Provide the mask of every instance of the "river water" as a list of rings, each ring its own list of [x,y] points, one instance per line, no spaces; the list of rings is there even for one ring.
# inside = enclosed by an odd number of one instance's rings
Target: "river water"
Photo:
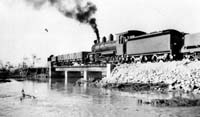
[[[154,97],[170,97],[170,94],[162,94],[140,93],[131,93],[109,90],[88,87],[82,86],[83,87],[75,86],[69,83],[65,85],[63,80],[51,80],[48,82],[20,81],[11,80],[13,82],[4,83],[0,83],[0,116],[11,117],[58,117],[56,116],[63,117],[146,117],[200,117],[200,107],[153,107],[150,105],[141,105],[136,102],[138,98],[146,99]],[[24,89],[26,94],[33,95],[37,97],[36,99],[26,98],[20,101],[21,93],[21,89]]]

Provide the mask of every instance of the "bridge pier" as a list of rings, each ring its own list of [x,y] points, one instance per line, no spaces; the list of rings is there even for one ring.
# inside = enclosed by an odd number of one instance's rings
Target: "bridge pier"
[[[84,76],[83,74],[83,79],[87,81],[88,77],[88,73],[87,70],[84,70],[83,72]]]
[[[49,77],[50,79],[52,76],[52,67],[50,66],[52,66],[50,61],[48,61],[49,75],[48,73]]]
[[[112,67],[111,64],[107,64],[107,71],[106,69],[107,73],[106,71],[106,77],[109,78],[111,74]]]
[[[64,75],[65,80],[65,84],[67,84],[69,82],[69,78],[73,79],[77,79],[73,81],[75,81],[82,77],[85,81],[91,80],[92,81],[95,79],[100,79],[104,76],[102,76],[102,72],[100,71],[86,71],[88,70],[80,71],[67,71],[66,69],[65,73],[65,77]]]
[[[69,82],[73,82],[79,79],[80,77],[81,79],[81,71],[70,71],[66,70],[63,72],[65,72],[64,76],[65,82],[65,84]],[[72,79],[69,79],[70,78]]]
[[[68,82],[68,71],[65,71],[65,84],[69,83]]]

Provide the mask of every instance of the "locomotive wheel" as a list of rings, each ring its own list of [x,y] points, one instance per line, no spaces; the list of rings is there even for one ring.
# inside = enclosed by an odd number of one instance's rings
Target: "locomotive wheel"
[[[140,63],[142,59],[141,60],[141,55],[140,57],[136,57],[135,55],[134,59],[134,63]]]
[[[188,57],[190,61],[194,61],[195,59],[194,55],[188,55]]]
[[[185,54],[183,58],[189,60],[189,55],[187,54]]]
[[[152,62],[157,62],[158,60],[157,56],[156,55],[152,56],[152,60],[151,58]]]
[[[194,60],[197,61],[200,59],[200,56],[196,53],[195,52]]]
[[[198,53],[197,55],[197,59],[199,62],[200,58],[200,55]]]
[[[131,62],[134,63],[135,62],[135,58],[133,57],[131,57]]]
[[[169,55],[169,60],[172,61],[173,59],[173,57],[170,53]]]
[[[141,60],[141,62],[147,62],[148,61],[147,56],[143,56]]]

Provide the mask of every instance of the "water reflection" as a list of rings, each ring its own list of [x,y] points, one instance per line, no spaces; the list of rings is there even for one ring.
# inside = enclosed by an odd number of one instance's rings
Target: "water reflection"
[[[110,90],[79,86],[75,86],[71,83],[65,84],[63,79],[52,79],[48,82],[40,82],[24,81],[20,82],[12,80],[12,82],[8,83],[0,84],[0,116],[17,116],[21,117],[30,116],[45,116],[52,117],[59,116],[66,117],[100,117],[104,116],[109,117],[128,117],[132,116],[143,117],[143,116],[156,117],[181,116],[185,117],[189,116],[191,117],[200,115],[200,107],[178,108],[170,108],[166,107],[162,108],[153,107],[149,105],[137,105],[137,99],[142,98],[142,99],[146,98],[147,99],[155,97],[166,97],[171,95],[169,94],[157,94],[140,92],[136,93],[132,93]],[[38,97],[35,99],[24,99],[21,103],[20,101],[21,91],[22,87],[28,94]]]
[[[65,85],[65,81],[66,80],[62,79],[51,78],[50,80],[49,78],[49,83],[50,87],[52,90],[55,89],[64,89]],[[66,83],[66,85],[67,85],[67,84]]]

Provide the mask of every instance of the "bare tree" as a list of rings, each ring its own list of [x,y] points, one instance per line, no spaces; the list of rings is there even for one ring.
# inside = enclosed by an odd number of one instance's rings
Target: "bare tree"
[[[12,64],[11,65],[10,61],[7,61],[5,67],[6,69],[10,71],[12,69],[10,68],[14,68]]]
[[[28,66],[28,62],[29,58],[28,57],[24,57],[23,60],[22,64],[22,68],[27,68]]]
[[[38,58],[35,54],[32,54],[32,67],[35,67],[35,64],[39,62],[41,59],[42,58]]]
[[[35,64],[37,56],[34,54],[32,54],[32,67],[35,67]]]

